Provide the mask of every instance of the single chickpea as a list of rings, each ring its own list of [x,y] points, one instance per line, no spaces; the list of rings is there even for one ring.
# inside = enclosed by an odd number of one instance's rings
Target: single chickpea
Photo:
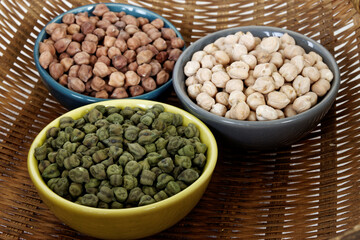
[[[270,54],[272,55],[271,56],[270,63],[272,63],[278,68],[280,68],[283,64],[284,60],[283,62],[283,57],[281,53],[279,52],[274,52]]]
[[[199,83],[198,79],[194,76],[190,76],[192,77],[188,77],[185,81],[185,84],[187,87],[194,84],[198,84]]]
[[[214,98],[213,98],[206,93],[204,92],[202,92],[197,95],[196,100],[197,104],[202,108],[208,111],[211,109],[212,105],[216,104],[215,103],[215,102]]]
[[[323,62],[323,61],[322,57],[318,54],[312,51],[311,50],[308,54],[310,55],[315,59],[316,63],[319,62]]]
[[[155,80],[151,77],[147,77],[149,78],[145,78],[141,80],[141,85],[143,88],[145,92],[149,92],[155,90],[156,88],[156,84]]]
[[[304,60],[304,65],[307,66],[313,66],[316,62],[316,58],[311,54],[303,54]]]
[[[283,111],[279,109],[276,109],[277,115],[278,115],[278,119],[286,118],[285,117],[285,115]]]
[[[271,74],[273,75],[271,75],[274,81],[275,89],[278,89],[284,85],[285,81],[284,77],[283,77],[276,71]]]
[[[249,51],[253,50],[258,43],[256,42],[256,38],[249,32],[245,33],[247,34],[240,33],[236,33],[235,35],[239,35],[239,40],[238,42],[246,46],[247,50]]]
[[[196,73],[196,78],[200,84],[202,84],[206,81],[210,81],[212,78],[212,73],[210,69],[206,68],[199,68]]]
[[[246,87],[250,87],[250,86],[254,85],[256,79],[253,75],[253,70],[250,70],[249,72],[248,79],[247,77],[244,81],[244,83]]]
[[[103,78],[109,75],[110,73],[108,66],[105,63],[101,62],[96,62],[93,69],[93,74],[96,76]]]
[[[294,80],[298,75],[297,73],[298,71],[297,67],[294,64],[290,63],[285,63],[279,70],[279,72],[284,78],[287,82],[290,82]]]
[[[208,54],[204,51],[198,51],[194,53],[192,57],[191,61],[194,61],[201,62],[202,58],[206,55]]]
[[[223,117],[231,119],[230,114],[231,116],[231,113],[229,109],[225,114],[225,116]]]
[[[250,113],[250,109],[248,105],[244,102],[246,101],[240,101],[231,107],[230,112],[230,118],[239,120],[243,120],[247,119]]]
[[[250,113],[247,119],[245,120],[252,121],[257,121],[256,117],[256,113],[254,111],[250,111]]]
[[[319,80],[321,76],[320,73],[317,68],[313,67],[305,67],[302,72],[302,74],[304,77],[308,77],[310,79],[311,83],[313,83]]]
[[[202,85],[200,84],[193,84],[189,86],[188,85],[187,92],[190,98],[194,99],[195,100],[198,94],[199,95],[201,93],[201,89]]]
[[[270,106],[265,105],[261,105],[256,108],[256,116],[257,120],[262,121],[272,120],[276,120],[278,118],[278,114],[276,110]]]
[[[229,101],[229,94],[225,92],[218,92],[215,96],[215,98],[216,102],[221,104],[225,106],[228,106],[229,104],[228,99]]]
[[[117,88],[119,87],[123,87],[125,83],[125,75],[121,72],[114,72],[110,74],[108,84],[113,87]]]
[[[311,86],[311,90],[315,93],[320,97],[324,96],[329,90],[331,87],[330,82],[324,79],[320,79]]]
[[[74,63],[74,60],[72,58],[66,57],[68,58],[63,58],[60,62],[63,66],[64,67],[64,71],[67,72]]]
[[[210,69],[216,64],[216,60],[214,56],[210,55],[206,55],[202,58],[201,62],[201,66],[204,68],[208,68]]]
[[[128,93],[127,93],[125,88],[123,87],[119,87],[121,88],[115,88],[112,93],[110,97],[113,98],[117,99],[126,98],[128,97]]]
[[[308,77],[304,77],[300,75],[296,77],[292,84],[292,85],[295,90],[297,94],[297,96],[300,96],[305,94],[310,91],[310,79]]]
[[[39,61],[40,65],[45,69],[47,69],[49,66],[51,62],[53,62],[54,59],[52,53],[51,55],[50,51],[44,51],[44,52],[40,54]]]
[[[320,61],[319,61],[313,66],[319,70],[326,69],[328,69],[328,67],[324,62]]]
[[[271,76],[274,71],[275,73],[276,69],[276,68],[274,64],[266,63],[262,63],[264,64],[258,64],[254,69],[253,76],[256,78],[266,76]]]
[[[254,55],[257,59],[258,64],[265,63],[266,63],[270,62],[271,58],[271,54],[266,51],[262,49],[257,49],[252,51],[251,50],[250,54]]]
[[[217,50],[219,51],[215,51],[214,54],[215,59],[218,64],[226,65],[229,64],[230,60],[230,58],[226,52],[221,50]]]
[[[78,78],[80,78],[83,82],[87,82],[92,76],[92,67],[90,65],[86,65],[84,64],[82,65],[81,65],[78,71]]]
[[[261,105],[266,105],[264,95],[258,92],[254,92],[247,97],[246,102],[253,111],[255,111],[257,107]]]
[[[128,86],[134,86],[139,84],[141,79],[139,75],[136,72],[132,71],[127,71],[125,74],[125,85]]]
[[[234,34],[229,34],[231,35],[227,35],[224,40],[224,43],[227,45],[233,45],[238,42],[239,38],[240,37]]]
[[[256,67],[257,63],[257,60],[255,56],[250,54],[244,54],[246,55],[241,55],[240,60],[244,62],[249,65],[250,69],[252,69],[252,70]]]
[[[228,93],[232,93],[234,91],[243,91],[244,87],[244,84],[242,80],[238,79],[232,79],[228,81],[227,82],[225,86],[225,91]]]
[[[184,68],[184,74],[188,77],[189,77],[193,75],[197,72],[200,67],[200,63],[197,61],[190,61],[188,62],[187,62]]]
[[[67,85],[69,89],[79,93],[83,93],[85,90],[85,86],[84,82],[79,79],[80,78],[72,77],[68,77],[68,85]]]
[[[212,74],[213,73],[220,71],[225,71],[224,66],[221,64],[216,64],[211,70]]]
[[[214,43],[209,43],[211,44],[206,45],[203,50],[204,51],[208,54],[212,54],[216,51],[219,50]]]
[[[293,57],[290,62],[295,65],[298,71],[297,73],[300,74],[302,71],[305,65],[304,57],[302,55],[298,55],[294,57]]]
[[[297,115],[297,113],[294,109],[292,104],[290,104],[286,106],[284,110],[284,113],[286,117],[289,117]]]
[[[272,107],[276,109],[282,109],[286,107],[290,102],[290,101],[286,94],[276,91],[272,91],[274,92],[270,92],[267,96],[267,104]]]
[[[229,75],[224,71],[218,71],[213,73],[212,73],[211,77],[211,81],[216,87],[220,88],[224,88],[227,84],[230,79]]]
[[[305,96],[309,96],[310,98],[311,106],[317,105],[316,104],[318,99],[318,95],[316,93],[309,91],[311,92],[306,93]]]
[[[289,35],[289,34],[286,33],[280,37],[281,43],[281,48],[283,49],[288,45],[295,45],[296,42],[295,42],[294,38]]]
[[[205,81],[202,86],[201,88],[201,92],[206,92],[209,96],[214,97],[215,97],[216,93],[218,92],[216,86],[210,81]]]
[[[216,104],[212,105],[210,112],[222,117],[226,115],[225,114],[227,110],[226,106],[222,105],[224,104],[218,103],[214,103]]]
[[[290,101],[291,102],[292,102],[296,99],[297,95],[296,90],[290,85],[284,85],[280,88],[280,92],[285,93],[283,94],[287,94],[286,95]]]
[[[234,91],[230,93],[228,101],[230,106],[232,106],[236,105],[239,101],[243,101],[245,102],[247,97],[246,96],[242,91],[241,91],[235,90],[237,91]]]
[[[244,92],[245,95],[248,96],[255,92],[256,92],[251,85],[250,87],[246,88]]]
[[[221,37],[217,39],[214,43],[214,44],[218,49],[223,50],[223,49],[225,45],[225,37]]]
[[[276,52],[279,49],[281,40],[277,37],[273,37],[267,37],[263,38],[260,44],[260,47],[264,50],[270,53]]]
[[[228,67],[226,69],[227,72],[230,77],[236,79],[245,79],[248,77],[249,73],[249,65],[242,61],[235,61]]]
[[[295,99],[293,103],[293,108],[297,113],[301,113],[311,108],[311,100],[310,96],[306,96],[304,95]]]
[[[275,85],[272,77],[270,76],[265,76],[257,78],[253,86],[252,87],[254,90],[263,94],[266,94],[270,92],[274,91],[275,87]]]
[[[298,55],[302,55],[305,54],[305,50],[301,47],[297,45],[287,45],[284,49],[284,53],[286,58],[288,59],[292,59],[294,57]]]
[[[229,53],[233,61],[237,61],[241,60],[241,56],[243,55],[247,55],[248,53],[248,51],[245,45],[238,43],[240,44],[236,44],[229,48]]]
[[[320,78],[323,79],[324,79],[330,82],[332,81],[334,76],[333,75],[332,71],[329,69],[321,69],[320,72]]]

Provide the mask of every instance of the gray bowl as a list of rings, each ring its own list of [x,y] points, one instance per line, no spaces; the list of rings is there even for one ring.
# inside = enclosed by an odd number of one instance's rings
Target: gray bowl
[[[316,126],[329,110],[335,100],[340,84],[340,78],[339,69],[333,56],[321,45],[315,41],[301,34],[292,31],[274,27],[256,26],[246,26],[222,30],[208,35],[200,39],[186,49],[176,63],[173,73],[173,86],[178,97],[185,109],[203,121],[218,135],[224,139],[244,148],[259,149],[265,149],[281,147],[294,143],[303,137],[316,127]],[[186,77],[183,71],[185,65],[196,51],[202,50],[207,44],[212,43],[217,39],[221,37],[236,33],[237,31],[249,32],[258,37],[281,36],[286,32],[295,39],[297,45],[302,46],[306,52],[313,51],[321,55],[324,61],[333,73],[334,77],[329,92],[323,97],[318,102],[314,107],[300,114],[291,117],[269,121],[243,121],[230,119],[213,114],[201,108],[187,96],[185,83]]]

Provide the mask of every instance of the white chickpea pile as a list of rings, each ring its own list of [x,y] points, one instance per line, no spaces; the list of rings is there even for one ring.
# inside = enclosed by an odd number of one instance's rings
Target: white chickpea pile
[[[262,39],[255,37],[250,33],[237,32],[236,34],[219,38],[213,43],[207,45],[204,49],[193,54],[191,61],[187,62],[184,68],[184,73],[188,77],[185,82],[188,94],[200,107],[217,115],[233,119],[254,121],[273,120],[296,115],[309,109],[317,103],[319,97],[324,96],[330,90],[333,73],[323,61],[321,56],[314,52],[306,53],[304,49],[296,44],[294,39],[286,33],[280,37],[266,37]]]

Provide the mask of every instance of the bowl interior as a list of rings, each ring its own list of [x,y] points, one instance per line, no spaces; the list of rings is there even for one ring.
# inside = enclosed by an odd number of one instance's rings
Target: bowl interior
[[[197,118],[185,111],[173,106],[160,103],[165,107],[165,111],[181,114],[183,116],[184,124],[194,123],[200,131],[200,140],[208,146],[207,157],[207,162],[201,175],[194,183],[179,193],[162,201],[150,205],[125,209],[101,209],[84,206],[74,203],[61,197],[53,192],[46,184],[42,178],[38,168],[38,163],[34,156],[34,150],[44,142],[46,138],[46,131],[50,128],[59,125],[59,120],[61,117],[68,116],[77,119],[81,117],[97,105],[113,106],[122,108],[126,106],[133,107],[139,107],[145,109],[150,107],[157,103],[157,102],[145,100],[135,100],[125,99],[123,100],[117,100],[105,101],[84,106],[74,110],[70,111],[56,119],[46,126],[37,136],[34,140],[30,148],[28,155],[28,170],[32,181],[41,195],[46,195],[56,205],[66,208],[70,208],[75,213],[85,215],[103,215],[104,211],[109,215],[118,216],[142,214],[145,211],[155,211],[159,208],[166,208],[184,198],[191,197],[191,195],[197,188],[205,183],[210,177],[215,167],[217,159],[218,151],[216,141],[213,135],[207,126]]]
[[[107,100],[108,99],[101,99],[89,96],[75,92],[60,84],[54,79],[50,75],[47,70],[41,67],[39,63],[39,44],[45,39],[49,37],[45,30],[46,25],[41,31],[38,36],[35,43],[34,50],[34,54],[35,64],[37,69],[41,76],[44,83],[49,89],[55,88],[63,94],[68,96],[75,100],[81,99],[83,101],[90,103]],[[173,29],[179,38],[183,39],[180,33],[173,24],[163,17],[151,11],[144,8],[127,4],[113,3],[105,3],[111,11],[119,12],[123,11],[127,13],[136,17],[144,17],[150,20],[150,21],[160,17],[164,22],[164,27]],[[138,96],[132,97],[128,97],[128,99],[153,99],[157,98],[168,89],[172,86],[172,77],[166,83],[152,91]],[[97,4],[91,4],[72,9],[59,15],[50,21],[47,25],[51,23],[61,23],[62,18],[65,14],[70,13],[76,14],[80,12],[87,12],[91,15],[93,15],[92,12]],[[184,50],[185,46],[181,49]]]
[[[177,61],[174,69],[173,78],[173,85],[176,93],[182,103],[190,112],[204,121],[216,121],[230,126],[237,127],[240,125],[247,128],[261,130],[277,125],[280,125],[299,120],[299,118],[308,117],[315,115],[330,101],[331,103],[334,101],[338,91],[340,83],[340,76],[339,69],[335,60],[329,51],[320,44],[312,39],[293,31],[274,27],[256,26],[248,26],[244,27],[238,27],[219,31],[208,35],[198,40],[187,48]],[[304,48],[306,52],[313,51],[322,56],[324,62],[334,74],[334,78],[331,84],[331,88],[325,96],[319,99],[319,101],[315,106],[304,112],[291,117],[269,121],[245,121],[230,119],[218,116],[207,111],[198,106],[195,102],[188,97],[185,84],[186,77],[184,74],[183,69],[186,63],[191,60],[192,54],[203,49],[208,44],[212,43],[219,38],[238,32],[239,31],[245,32],[250,32],[255,36],[262,38],[264,37],[275,36],[280,37],[284,34],[287,33],[295,39],[296,43]]]

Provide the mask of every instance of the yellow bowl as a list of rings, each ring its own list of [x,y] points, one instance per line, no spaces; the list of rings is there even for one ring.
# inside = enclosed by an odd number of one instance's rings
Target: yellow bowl
[[[159,202],[145,206],[123,209],[101,209],[84,206],[74,203],[59,196],[50,189],[43,180],[38,169],[38,163],[34,156],[34,150],[44,142],[46,138],[46,132],[49,128],[59,126],[59,119],[65,116],[69,116],[76,119],[81,117],[97,105],[113,106],[118,107],[138,107],[146,109],[159,102],[145,100],[125,99],[123,100],[114,100],[101,102],[88,105],[75,109],[54,120],[43,129],[34,140],[29,150],[27,163],[30,176],[41,198],[53,213],[62,221],[69,226],[78,231],[91,236],[104,239],[129,239],[140,238],[152,235],[165,230],[179,221],[189,213],[195,206],[201,198],[207,187],[216,164],[218,153],[216,141],[213,135],[206,125],[197,118],[189,113],[183,110],[173,106],[161,103],[165,107],[165,111],[182,114],[184,120],[184,124],[193,123],[200,129],[200,140],[208,146],[207,157],[207,162],[201,175],[194,183],[179,193],[169,198]]]

